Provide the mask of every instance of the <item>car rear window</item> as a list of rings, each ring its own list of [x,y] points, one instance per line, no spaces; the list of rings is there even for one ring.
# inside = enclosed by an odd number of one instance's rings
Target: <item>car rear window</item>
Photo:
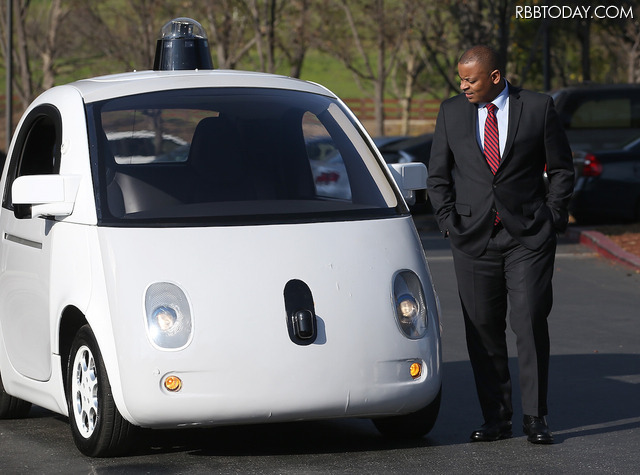
[[[640,88],[634,87],[605,89],[588,87],[583,89],[574,89],[562,90],[553,95],[557,108],[572,146],[573,150],[589,150],[618,149],[640,136]]]
[[[296,91],[253,88],[207,88],[163,91],[117,98],[88,105],[98,214],[101,224],[163,225],[291,222],[348,219],[361,219],[405,213],[406,208],[396,195],[385,172],[356,125],[338,102],[327,96]]]

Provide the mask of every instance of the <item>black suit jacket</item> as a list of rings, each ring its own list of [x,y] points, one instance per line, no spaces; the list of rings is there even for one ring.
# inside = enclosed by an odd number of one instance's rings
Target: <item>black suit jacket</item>
[[[574,172],[570,147],[550,96],[516,88],[509,84],[509,119],[507,140],[500,167],[494,176],[477,141],[477,106],[469,102],[463,93],[442,102],[437,120],[429,165],[428,191],[441,231],[449,235],[453,245],[468,255],[479,256],[484,251],[492,233],[496,208],[506,230],[523,245],[531,250],[540,249],[555,233],[565,230],[568,220],[567,206],[573,190]],[[544,179],[545,166],[548,179],[548,188]]]

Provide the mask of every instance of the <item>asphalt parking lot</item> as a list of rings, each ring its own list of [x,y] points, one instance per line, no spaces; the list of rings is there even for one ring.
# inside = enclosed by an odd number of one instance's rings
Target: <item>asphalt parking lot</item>
[[[444,385],[441,412],[433,431],[425,438],[414,441],[395,441],[382,438],[368,420],[339,420],[172,431],[148,431],[141,434],[139,449],[128,457],[112,459],[90,459],[80,455],[74,446],[66,419],[36,407],[27,420],[0,421],[0,463],[3,473],[123,473],[432,473],[513,473],[528,474],[637,473],[640,462],[640,328],[638,324],[640,302],[640,275],[631,268],[606,258],[569,236],[562,237],[558,248],[554,280],[555,304],[549,321],[552,341],[549,423],[557,441],[553,446],[538,446],[528,443],[518,424],[522,415],[515,403],[514,438],[493,443],[468,443],[468,435],[482,422],[467,355],[450,250],[433,225],[425,217],[418,225],[442,308]],[[517,378],[516,354],[510,360],[513,376]],[[510,334],[510,349],[515,346]]]

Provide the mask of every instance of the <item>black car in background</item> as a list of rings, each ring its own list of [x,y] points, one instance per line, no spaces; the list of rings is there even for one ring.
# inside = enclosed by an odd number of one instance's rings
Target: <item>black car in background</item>
[[[428,168],[428,163],[430,156],[433,137],[433,133],[428,133],[416,136],[379,137],[374,140],[386,163],[394,163],[423,162]]]
[[[640,221],[640,139],[637,139],[619,149],[590,152],[574,152],[574,162],[576,170],[576,182],[574,194],[569,207],[570,212],[579,224],[629,222]]]
[[[576,175],[576,186],[569,210],[578,223],[640,221],[640,84],[621,84],[616,85],[590,85],[564,88],[552,93],[556,107],[564,126],[573,152]]]
[[[433,137],[433,133],[426,133],[418,136],[392,136],[375,138],[374,142],[381,153],[386,163],[397,163],[422,162],[428,167]],[[413,214],[429,212],[431,208],[428,202],[428,190],[416,190],[416,203],[410,207]]]

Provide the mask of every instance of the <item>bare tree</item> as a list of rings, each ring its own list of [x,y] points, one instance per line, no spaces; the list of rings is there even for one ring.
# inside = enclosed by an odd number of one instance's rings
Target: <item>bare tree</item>
[[[506,67],[509,43],[509,21],[512,14],[511,7],[516,3],[512,0],[466,0],[462,1],[448,0],[444,2],[451,11],[453,20],[458,24],[461,50],[479,44],[487,44],[493,47],[498,51],[503,71]]]
[[[418,32],[423,60],[431,74],[429,80],[438,84],[438,92],[434,92],[434,96],[444,99],[450,96],[453,91],[458,91],[458,85],[455,79],[457,71],[457,63],[466,40],[460,32],[459,23],[456,16],[458,12],[451,8],[451,3],[456,3],[452,0],[448,0],[444,4],[439,3],[437,7],[429,9],[429,28],[421,28]]]
[[[450,18],[447,9],[443,9],[442,5],[431,0],[403,0],[407,23],[405,27],[407,31],[403,45],[399,52],[399,60],[397,66],[397,72],[391,76],[391,85],[395,94],[400,100],[402,111],[401,134],[410,134],[410,121],[413,99],[417,93],[426,93],[433,97],[438,97],[442,88],[444,77],[444,84],[449,84],[453,77],[450,67],[442,67],[442,58],[450,57],[449,50],[457,44],[452,41],[451,22],[444,20]]]
[[[209,40],[215,50],[217,59],[217,67],[221,69],[235,69],[238,63],[251,49],[256,43],[256,37],[248,33],[251,28],[250,19],[246,13],[246,4],[240,0],[221,0],[214,2],[206,2],[206,16],[209,27]]]
[[[69,10],[63,6],[62,0],[51,0],[50,6],[47,15],[45,32],[46,34],[41,37],[37,35],[34,38],[42,60],[42,70],[43,74],[42,83],[42,89],[46,90],[54,86],[56,74],[56,60],[65,52],[60,48],[59,35],[60,26]]]
[[[252,24],[254,32],[255,44],[257,49],[260,70],[271,73],[275,73],[277,68],[275,52],[276,48],[276,38],[275,34],[278,22],[285,2],[276,0],[245,0],[244,3]]]
[[[607,49],[610,64],[614,62],[621,64],[621,73],[625,77],[618,79],[631,83],[640,83],[640,25],[637,20],[640,14],[640,6],[633,6],[633,18],[622,18],[606,22],[602,22],[603,28],[598,33],[598,39]],[[631,2],[627,2],[626,8],[629,8]]]
[[[286,7],[283,12],[283,16],[282,23],[284,27],[279,29],[280,37],[278,44],[279,48],[287,59],[290,66],[290,76],[297,78],[301,77],[302,68],[307,51],[311,45],[314,29],[311,25],[311,14],[312,0],[292,0],[286,3]]]
[[[627,81],[630,83],[640,83],[640,26],[638,23],[628,22],[625,29],[625,41],[621,49],[626,52],[627,60]]]
[[[93,50],[101,55],[124,65],[126,69],[150,69],[153,63],[157,41],[161,28],[166,22],[179,15],[175,15],[178,5],[177,0],[127,0],[123,2],[87,2],[83,0],[74,0],[74,26],[85,38]]]
[[[56,60],[63,53],[59,47],[58,34],[65,11],[61,0],[52,0],[51,3],[33,4],[27,0],[13,0],[15,30],[13,35],[18,39],[12,52],[13,60],[18,66],[18,75],[13,77],[13,85],[20,101],[20,109],[24,110],[38,93],[53,86],[56,72]],[[8,56],[6,22],[0,23],[0,30],[2,38],[2,53],[5,60]],[[32,51],[36,51],[40,55],[41,62],[36,64],[41,66],[41,75],[33,74],[33,62]],[[0,5],[0,12],[2,17],[6,19],[5,2]],[[40,34],[32,34],[35,30]]]
[[[13,62],[16,66],[17,76],[13,78],[13,83],[15,90],[23,109],[30,103],[35,94],[31,69],[26,29],[26,22],[30,5],[30,0],[13,0],[14,24],[14,47],[12,52],[7,51],[5,22],[0,22],[2,30],[3,53],[6,59],[12,53]],[[3,19],[7,18],[7,13],[4,8],[4,1],[0,7]]]
[[[384,102],[386,83],[395,66],[401,46],[407,34],[407,12],[403,4],[395,2],[385,7],[385,0],[362,0],[356,1],[334,0],[324,5],[326,9],[322,12],[325,17],[323,35],[325,39],[322,48],[338,59],[352,72],[359,84],[371,84],[373,88],[375,125],[374,133],[383,136],[385,119]],[[346,26],[336,22],[336,11],[327,8],[335,5],[343,14],[346,21]]]

